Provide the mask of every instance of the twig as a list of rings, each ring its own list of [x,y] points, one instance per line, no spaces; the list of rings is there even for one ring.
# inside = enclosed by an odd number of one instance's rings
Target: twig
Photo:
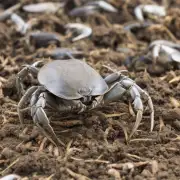
[[[68,144],[66,150],[64,158],[60,160],[62,160],[67,161],[68,157],[74,152],[76,152],[74,151],[82,152],[82,150],[78,148],[70,148],[72,144],[73,141],[71,140]]]
[[[46,141],[47,143],[47,139],[48,138],[44,137],[41,143],[38,151],[42,151],[44,149],[45,145]]]
[[[113,164],[109,164],[108,167],[111,168],[115,168],[120,169],[118,168],[122,169],[120,168],[130,169],[134,169],[132,168],[137,167],[145,165],[149,163],[149,161],[144,161],[146,162],[139,162],[133,163],[129,162],[127,163],[122,163],[116,164],[118,163]]]
[[[12,162],[9,166],[2,171],[1,170],[0,174],[4,175],[3,174],[14,165],[19,161],[19,158],[16,159],[16,160]]]
[[[164,126],[165,128],[164,122],[162,117],[160,115],[159,120],[160,123],[159,128],[159,132],[161,132],[163,128]]]
[[[139,138],[135,139],[132,139],[128,142],[132,142],[143,141],[156,141],[156,139],[144,138],[141,139]]]
[[[1,100],[4,96],[2,87],[2,83],[0,81],[0,98]]]
[[[68,168],[66,168],[66,171],[73,177],[78,180],[91,180],[91,179],[83,175],[79,174],[78,174],[74,172]]]
[[[146,161],[146,159],[139,156],[127,153],[124,154],[124,155],[129,158],[134,158],[138,160],[145,161]]]
[[[53,174],[51,175],[44,180],[51,180],[54,176],[56,174]]]

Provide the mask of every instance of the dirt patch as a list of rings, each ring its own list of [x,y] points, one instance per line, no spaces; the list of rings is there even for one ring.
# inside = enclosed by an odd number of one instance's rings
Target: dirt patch
[[[149,179],[180,179],[180,87],[178,78],[180,74],[176,64],[163,64],[161,61],[156,67],[152,66],[152,62],[146,58],[148,44],[154,40],[159,39],[164,39],[178,42],[180,37],[179,31],[180,25],[180,9],[176,7],[179,1],[174,1],[170,2],[167,10],[167,16],[161,19],[151,19],[154,25],[142,28],[133,29],[131,32],[125,30],[124,25],[136,19],[133,12],[134,7],[142,1],[133,0],[130,2],[112,0],[108,1],[118,8],[118,14],[104,12],[98,13],[88,17],[77,18],[68,16],[67,12],[77,6],[82,5],[85,1],[74,0],[69,2],[66,6],[64,12],[61,8],[56,14],[47,15],[26,13],[20,9],[16,12],[27,21],[33,18],[37,18],[37,23],[33,28],[34,31],[38,30],[48,32],[52,32],[58,34],[61,40],[60,46],[67,48],[75,48],[83,52],[86,62],[92,66],[104,77],[110,73],[103,65],[110,67],[113,70],[129,70],[128,75],[131,78],[143,89],[147,91],[153,100],[155,112],[155,126],[153,132],[150,132],[150,113],[146,106],[146,101],[144,101],[144,112],[142,121],[138,130],[129,142],[126,142],[126,133],[130,134],[136,118],[129,112],[129,100],[132,104],[132,100],[124,98],[119,102],[109,104],[94,111],[81,114],[64,114],[60,117],[55,117],[51,123],[58,137],[65,143],[65,147],[59,147],[59,149],[50,143],[39,131],[35,126],[29,112],[25,117],[25,127],[21,128],[17,112],[17,105],[19,100],[15,86],[15,78],[18,72],[22,69],[22,65],[29,64],[39,60],[51,61],[52,59],[44,55],[49,51],[57,47],[53,43],[45,48],[36,48],[32,45],[27,43],[25,37],[17,32],[14,24],[9,20],[0,23],[0,108],[0,171],[2,176],[11,173],[15,173],[21,176],[30,179],[50,179],[59,180],[76,179],[80,180],[87,179],[99,180],[112,179],[132,179],[136,180]],[[78,22],[88,24],[93,30],[93,34],[89,38],[75,42],[71,42],[69,38],[66,37],[64,25],[71,22]],[[38,84],[37,80],[30,76],[24,80],[25,88]],[[18,2],[8,0],[7,3],[0,2],[3,8],[7,8]],[[25,3],[41,2],[39,1],[26,1]]]

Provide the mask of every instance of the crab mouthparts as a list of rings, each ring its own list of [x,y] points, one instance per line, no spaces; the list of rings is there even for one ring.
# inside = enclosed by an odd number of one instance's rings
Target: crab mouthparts
[[[92,98],[91,95],[92,89],[87,87],[82,87],[84,88],[79,89],[78,93],[82,96],[82,101],[83,103],[87,103],[91,102]]]

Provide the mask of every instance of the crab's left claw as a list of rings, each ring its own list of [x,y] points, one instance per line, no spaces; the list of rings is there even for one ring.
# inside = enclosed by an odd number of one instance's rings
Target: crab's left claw
[[[150,108],[151,114],[151,126],[150,131],[152,131],[154,126],[154,109],[153,104],[151,98],[148,93],[140,88],[134,81],[127,77],[121,74],[115,73],[112,74],[105,78],[105,81],[109,84],[114,83],[113,88],[112,86],[109,92],[105,94],[104,99],[104,101],[105,103],[109,101],[115,101],[119,99],[124,95],[126,94],[130,94],[130,95],[133,100],[134,109],[137,111],[136,120],[135,124],[129,137],[129,139],[131,138],[138,128],[142,119],[143,111],[143,104],[141,99],[141,95],[145,97],[147,99],[149,110]]]
[[[150,131],[151,133],[154,127],[154,108],[152,100],[148,93],[142,89],[136,84],[133,86],[135,86],[140,94],[144,96],[147,101],[149,109],[150,109],[151,113],[150,117],[151,121]]]
[[[129,92],[131,96],[134,101],[133,102],[135,110],[137,111],[136,120],[135,124],[129,137],[129,139],[131,138],[138,128],[142,119],[143,110],[143,106],[141,98],[141,95],[144,95],[147,100],[148,104],[149,109],[150,107],[151,115],[151,124],[150,131],[152,131],[154,126],[154,109],[153,105],[152,100],[148,93],[140,88],[137,84],[130,79],[129,78],[122,81],[123,85],[125,85],[128,89],[129,87]]]

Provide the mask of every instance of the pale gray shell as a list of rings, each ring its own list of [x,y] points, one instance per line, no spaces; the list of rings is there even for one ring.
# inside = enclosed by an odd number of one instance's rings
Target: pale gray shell
[[[40,84],[44,86],[48,91],[55,95],[64,99],[78,99],[84,96],[91,96],[102,95],[108,91],[108,86],[104,80],[94,69],[84,62],[79,60],[74,59],[72,60],[59,60],[53,61],[43,66],[40,70],[38,74],[38,79]]]

